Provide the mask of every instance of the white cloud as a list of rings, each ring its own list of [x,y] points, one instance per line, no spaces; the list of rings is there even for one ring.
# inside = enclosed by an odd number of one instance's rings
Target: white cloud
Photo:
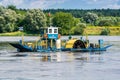
[[[106,8],[115,9],[120,9],[120,5],[116,4],[112,4],[110,5],[105,6],[102,8],[108,9]]]
[[[10,5],[12,4],[17,6],[18,8],[18,6],[22,8],[49,8],[49,6],[51,6],[55,4],[60,4],[65,2],[66,1],[68,0],[0,0],[0,4],[5,6]]]
[[[22,4],[24,0],[1,0],[0,3],[0,4],[4,6],[11,5],[12,4],[17,6],[18,5]]]
[[[60,4],[65,2],[66,1],[68,0],[35,0],[37,1],[32,1],[34,2],[30,3],[30,7],[33,8],[48,8],[53,5],[56,4]]]
[[[82,0],[85,1],[88,5],[99,6],[99,8],[105,8],[118,9],[120,8],[120,5],[117,4],[120,2],[120,0]]]
[[[99,0],[92,0],[93,2],[97,2]]]
[[[116,3],[120,0],[82,0],[89,4],[111,4]]]
[[[13,4],[14,5],[19,8],[39,8],[43,9],[52,8],[56,8],[54,6],[58,5],[61,6],[58,4],[63,4],[67,7],[67,2],[71,2],[72,4],[72,1],[75,1],[73,0],[0,0],[0,5],[6,6],[9,5]],[[80,3],[81,2],[85,2],[81,4],[84,4],[83,8],[86,8],[86,6],[91,6],[88,8],[112,8],[116,9],[120,8],[118,4],[119,4],[120,4],[119,1],[120,3],[120,0],[75,0],[76,2]],[[73,6],[68,5],[69,8],[72,8]],[[64,3],[66,2],[66,6]],[[75,6],[77,5],[75,4],[74,4]],[[58,6],[57,8],[59,8]]]

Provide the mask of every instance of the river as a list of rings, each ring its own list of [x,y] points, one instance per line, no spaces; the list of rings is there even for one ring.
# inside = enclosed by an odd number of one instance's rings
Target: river
[[[118,36],[90,36],[89,38],[91,42],[93,42],[97,43],[98,38],[99,39],[103,39],[106,46],[108,44],[112,44],[114,45],[107,50],[108,51],[102,52],[79,52],[75,53],[71,52],[58,52],[54,54],[58,55],[53,57],[55,57],[54,60],[43,60],[39,53],[27,52],[21,54],[27,54],[27,56],[21,57],[16,57],[13,55],[18,54],[15,48],[14,48],[8,44],[9,41],[16,41],[19,39],[17,38],[11,38],[11,40],[8,37],[7,40],[2,40],[6,38],[0,37],[0,79],[1,80],[120,80],[120,37]],[[67,39],[69,37],[65,36],[61,38],[63,39]],[[79,38],[79,36],[74,36],[74,38]],[[37,38],[36,36],[34,39]]]

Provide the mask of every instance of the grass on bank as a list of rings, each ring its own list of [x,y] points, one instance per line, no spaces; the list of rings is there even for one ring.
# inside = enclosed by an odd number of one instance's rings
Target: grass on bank
[[[88,27],[85,29],[85,32],[89,35],[100,35],[101,33],[106,27],[97,27],[93,26],[91,27],[92,26]],[[108,35],[120,35],[120,27],[107,27],[108,30],[109,28],[110,34]]]
[[[104,31],[105,27],[100,27],[90,26],[86,28],[85,31],[88,35],[100,35],[103,29]],[[35,34],[28,32],[24,32],[16,31],[18,32],[5,33],[1,33],[0,36],[22,36],[24,34],[26,36],[39,36],[39,34]],[[109,31],[110,29],[110,34],[108,35],[120,35],[120,27],[108,27]],[[71,31],[72,33],[72,30]]]
[[[24,34],[26,36],[38,36],[40,34],[34,34],[27,32],[16,31],[16,32],[3,33],[0,34],[0,36],[22,36]]]

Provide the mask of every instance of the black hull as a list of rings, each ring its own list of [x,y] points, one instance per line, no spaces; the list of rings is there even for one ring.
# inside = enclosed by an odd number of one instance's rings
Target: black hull
[[[106,51],[107,49],[108,48],[112,46],[113,45],[108,45],[108,46],[101,48],[63,48],[59,50],[63,51],[67,51],[78,52],[87,52],[100,51]],[[33,50],[32,48],[18,43],[8,43],[11,45],[16,48],[17,48],[18,52],[42,52],[40,51],[44,52],[49,51],[47,52],[52,51],[57,51],[55,50],[51,50],[47,49],[49,50],[45,49],[47,50],[35,49]]]
[[[24,46],[18,43],[9,43],[10,45],[16,48],[18,48],[16,49],[20,52],[33,52],[32,48],[30,48],[26,46]]]

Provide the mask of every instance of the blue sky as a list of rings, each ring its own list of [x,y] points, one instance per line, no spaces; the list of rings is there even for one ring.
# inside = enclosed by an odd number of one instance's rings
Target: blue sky
[[[0,5],[6,6],[9,5],[13,4],[14,5],[18,8],[23,8],[27,9],[30,8],[28,9],[36,8],[47,9],[51,9],[55,8],[53,9],[59,9],[57,8],[62,9],[60,8],[64,9],[62,8],[67,9],[100,9],[104,8],[104,9],[108,8],[113,9],[120,9],[120,0],[0,0]]]

